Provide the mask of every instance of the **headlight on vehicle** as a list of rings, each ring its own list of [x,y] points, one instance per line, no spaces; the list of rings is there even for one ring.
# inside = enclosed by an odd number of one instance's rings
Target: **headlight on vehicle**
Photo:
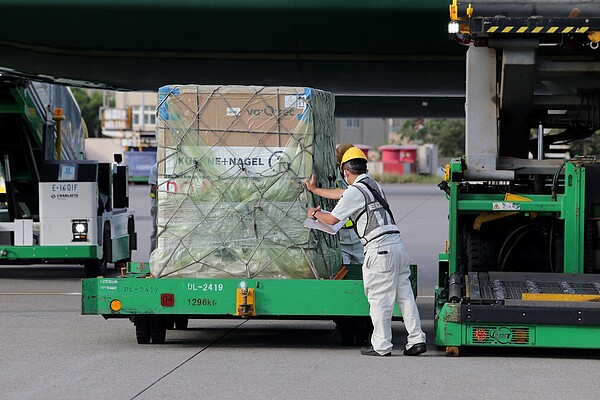
[[[452,34],[456,34],[460,32],[460,26],[458,22],[456,21],[450,21],[448,25],[448,33]]]
[[[88,241],[88,220],[72,220],[72,227],[73,241],[75,242]]]

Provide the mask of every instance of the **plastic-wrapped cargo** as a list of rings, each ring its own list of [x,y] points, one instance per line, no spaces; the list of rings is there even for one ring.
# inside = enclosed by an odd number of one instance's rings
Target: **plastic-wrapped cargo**
[[[333,209],[332,201],[312,196],[303,185],[304,179],[315,173],[320,182],[329,182],[332,188],[336,180],[335,151],[334,97],[331,93],[309,88],[281,87],[172,85],[159,88],[157,122],[159,188],[158,193],[158,244],[150,259],[152,275],[156,277],[263,278],[326,279],[335,274],[342,264],[337,237],[303,227],[307,206],[320,205],[325,209]]]

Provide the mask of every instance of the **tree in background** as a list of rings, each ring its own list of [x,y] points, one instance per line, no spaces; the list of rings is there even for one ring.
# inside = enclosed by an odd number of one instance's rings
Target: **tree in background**
[[[80,108],[82,115],[87,127],[89,137],[97,138],[101,136],[101,128],[99,115],[100,113],[100,109],[103,105],[103,96],[102,91],[93,90],[92,92],[85,89],[72,88],[73,94]],[[114,107],[114,104],[110,105]]]
[[[571,155],[575,156],[580,155],[593,155],[597,157],[600,156],[600,136],[599,138],[600,131],[596,131],[596,133],[585,139],[578,141],[572,143],[570,151]]]
[[[408,119],[396,133],[397,139],[392,141],[396,143],[402,143],[411,142],[417,144],[432,143],[437,144],[439,155],[443,157],[455,157],[462,156],[465,151],[465,124],[464,119]]]

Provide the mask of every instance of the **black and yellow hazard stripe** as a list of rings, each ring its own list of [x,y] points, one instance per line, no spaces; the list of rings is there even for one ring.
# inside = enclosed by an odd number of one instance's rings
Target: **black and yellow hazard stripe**
[[[593,30],[600,30],[600,18],[553,18],[531,17],[526,18],[518,17],[476,17],[471,20],[470,25],[471,33],[487,35],[536,35],[559,34],[586,34]]]
[[[554,26],[546,27],[534,26],[536,27],[528,26],[502,26],[496,25],[487,27],[485,32],[489,34],[496,33],[509,34],[507,33],[520,34],[557,34],[580,33],[585,33],[591,30],[589,26],[578,27],[572,26],[562,27]]]

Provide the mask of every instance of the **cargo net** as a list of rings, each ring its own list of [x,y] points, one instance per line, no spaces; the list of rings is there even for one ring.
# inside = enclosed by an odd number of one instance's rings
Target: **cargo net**
[[[332,201],[312,196],[302,182],[315,173],[319,182],[333,187],[336,178],[335,149],[334,99],[331,93],[311,89],[226,86],[165,86],[159,90],[157,124],[158,156],[158,244],[150,259],[152,275],[156,277],[263,278],[328,279],[341,268],[341,255],[337,237],[303,227],[308,206],[319,205],[325,209],[333,209]]]

